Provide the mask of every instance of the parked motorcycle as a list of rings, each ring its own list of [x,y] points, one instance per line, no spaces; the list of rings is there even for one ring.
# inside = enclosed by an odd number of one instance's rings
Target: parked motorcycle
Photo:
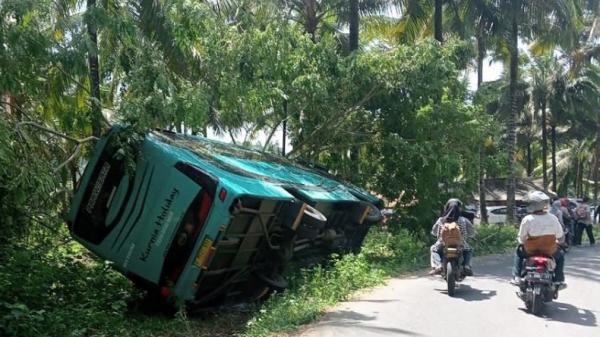
[[[444,251],[442,263],[442,276],[445,280],[447,284],[447,291],[449,296],[454,296],[455,293],[456,283],[461,282],[467,276],[464,269],[462,265],[462,249],[458,247],[444,247]]]
[[[554,273],[556,266],[555,260],[551,257],[540,255],[534,255],[524,260],[524,274],[519,285],[520,290],[517,294],[525,303],[528,312],[538,316],[541,312],[544,304],[558,298],[558,287],[553,283]]]

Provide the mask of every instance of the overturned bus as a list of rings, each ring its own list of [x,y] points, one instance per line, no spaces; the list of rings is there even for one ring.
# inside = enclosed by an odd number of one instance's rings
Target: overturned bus
[[[192,308],[262,297],[270,291],[286,288],[286,281],[281,274],[283,267],[293,259],[321,259],[333,253],[358,252],[369,227],[381,220],[379,200],[357,187],[337,181],[323,173],[303,167],[282,157],[203,138],[164,131],[153,131],[146,134],[129,167],[119,147],[118,135],[124,128],[113,127],[97,144],[77,188],[67,220],[72,237],[102,258],[113,262],[115,267],[139,286],[172,304],[185,305]]]

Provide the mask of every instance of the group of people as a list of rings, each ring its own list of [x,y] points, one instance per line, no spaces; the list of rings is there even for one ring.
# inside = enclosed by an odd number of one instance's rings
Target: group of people
[[[564,287],[564,252],[559,248],[565,239],[565,232],[574,233],[572,245],[580,245],[584,229],[586,231],[591,245],[595,243],[592,231],[592,219],[588,199],[584,198],[575,209],[570,209],[568,198],[563,198],[553,201],[549,208],[550,198],[542,192],[535,191],[528,194],[528,204],[527,209],[529,214],[522,219],[517,239],[518,243],[514,258],[512,283],[519,284],[522,273],[522,264],[531,252],[527,245],[534,241],[545,242],[546,248],[539,248],[547,255],[552,255],[556,263],[554,281],[558,287]],[[461,202],[457,199],[449,199],[442,214],[433,225],[431,232],[437,239],[430,249],[431,261],[431,275],[441,273],[442,269],[443,252],[444,244],[442,237],[443,228],[447,224],[457,224],[462,235],[463,266],[466,275],[472,275],[472,269],[470,263],[473,253],[467,239],[474,236],[475,232],[472,222],[463,215],[461,208]],[[593,218],[600,217],[600,205]]]
[[[592,229],[593,221],[591,214],[591,209],[588,203],[589,201],[587,197],[584,197],[581,203],[574,208],[569,207],[569,199],[565,198],[561,198],[554,201],[551,206],[550,213],[556,216],[564,229],[572,236],[572,241],[568,243],[575,246],[581,245],[583,233],[585,231],[591,245],[595,245],[595,240]],[[594,218],[599,218],[600,206],[598,206],[594,214]]]

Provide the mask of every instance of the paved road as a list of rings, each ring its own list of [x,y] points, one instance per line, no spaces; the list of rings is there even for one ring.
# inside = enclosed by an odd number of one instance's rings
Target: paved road
[[[508,283],[512,259],[509,255],[488,257],[474,261],[476,277],[465,280],[457,291],[456,297],[452,298],[445,294],[445,284],[441,278],[422,275],[401,279],[392,279],[387,284],[352,301],[343,303],[326,314],[321,321],[307,327],[299,335],[303,337],[324,336],[361,337],[382,336],[499,337],[524,336],[539,337],[600,337],[600,329],[598,321],[600,317],[600,246],[591,247],[585,246],[571,251],[566,257],[566,279],[569,287],[560,293],[558,300],[547,305],[541,318],[525,312],[523,303],[515,294],[516,288]]]

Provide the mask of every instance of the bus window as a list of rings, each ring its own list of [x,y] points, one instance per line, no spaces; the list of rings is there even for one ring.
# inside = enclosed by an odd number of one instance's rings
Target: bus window
[[[91,243],[98,244],[106,237],[119,221],[124,209],[133,185],[130,181],[126,181],[124,161],[115,158],[116,149],[112,146],[109,140],[96,165],[93,169],[93,172],[87,185],[76,217],[72,227],[74,234]],[[107,224],[107,218],[111,204],[121,184],[126,188],[126,194],[121,205],[116,205],[119,209],[116,216]]]

